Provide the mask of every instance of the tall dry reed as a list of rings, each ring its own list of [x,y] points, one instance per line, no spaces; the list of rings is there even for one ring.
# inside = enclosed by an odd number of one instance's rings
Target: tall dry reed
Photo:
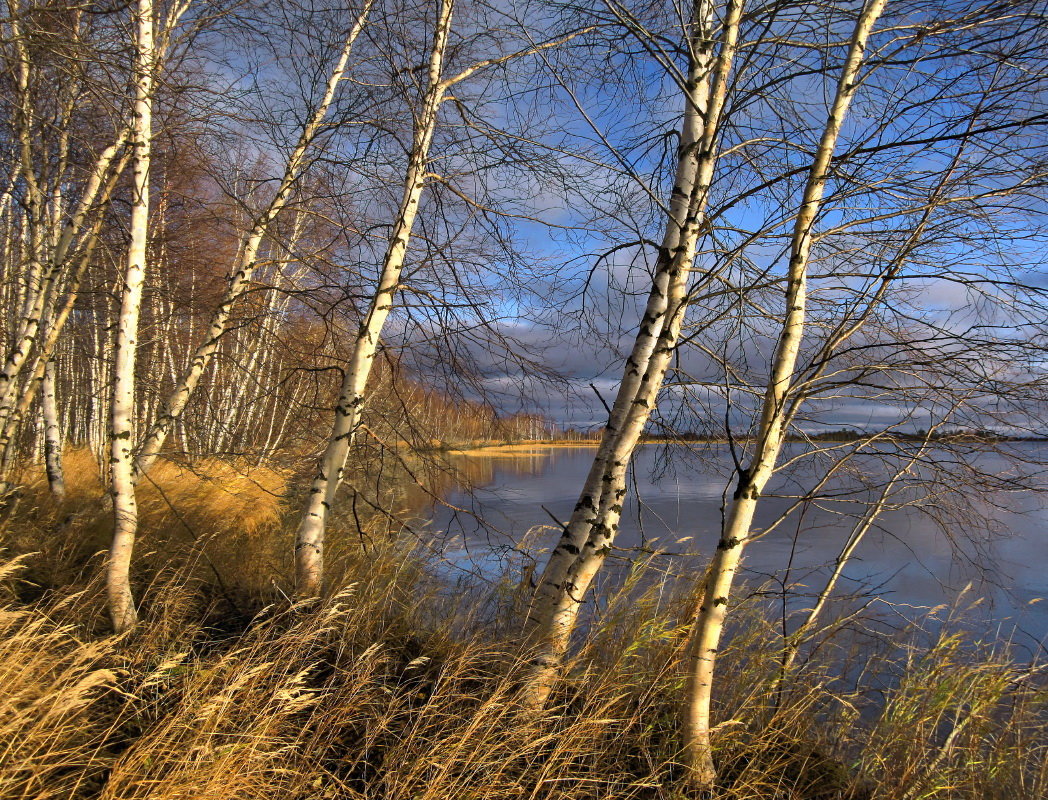
[[[101,634],[98,623],[103,597],[91,557],[74,569],[71,554],[101,519],[76,507],[54,510],[28,492],[4,526],[11,552],[33,538],[27,527],[51,520],[41,554],[12,557],[0,575],[0,798],[138,799],[327,798],[382,800],[687,798],[678,763],[677,711],[683,690],[684,632],[694,599],[688,587],[658,574],[655,561],[635,567],[619,591],[604,594],[547,713],[539,719],[517,715],[515,675],[517,610],[527,592],[515,570],[495,584],[463,581],[453,586],[438,563],[405,540],[360,540],[344,552],[345,586],[322,603],[292,605],[276,591],[269,607],[240,616],[198,561],[151,559],[139,578],[146,584],[141,626],[122,639]],[[845,641],[826,643],[784,678],[779,672],[781,636],[760,596],[740,606],[723,661],[716,742],[722,782],[718,796],[735,800],[898,800],[997,800],[1048,797],[1048,693],[1042,672],[1013,660],[1005,646],[984,646],[947,625],[921,641],[909,633],[875,661],[863,647],[864,675],[880,674],[877,692],[855,682]],[[261,514],[245,497],[275,497],[277,485],[245,476],[239,485],[219,464],[185,473],[172,466],[156,474],[168,503],[202,530],[234,531],[230,513]],[[239,541],[282,530],[276,503],[251,531],[246,521]],[[149,513],[153,532],[184,523],[155,507]],[[62,574],[40,563],[57,552],[68,555]],[[55,580],[45,588],[31,585],[41,573]]]

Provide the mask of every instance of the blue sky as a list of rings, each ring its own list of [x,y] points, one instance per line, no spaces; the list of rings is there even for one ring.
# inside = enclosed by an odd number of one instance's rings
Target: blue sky
[[[654,249],[638,242],[661,239],[662,215],[656,198],[666,197],[682,100],[665,63],[683,64],[670,48],[681,32],[669,5],[646,7],[644,23],[661,44],[648,50],[617,28],[601,28],[571,44],[479,75],[455,89],[456,101],[445,106],[432,166],[459,191],[500,214],[472,212],[437,182],[429,190],[399,315],[391,318],[390,345],[413,343],[419,368],[433,374],[450,351],[476,362],[477,386],[506,411],[541,410],[560,424],[598,425],[605,414],[591,384],[610,402],[646,293]],[[870,59],[881,63],[867,77],[845,126],[820,230],[850,221],[854,227],[822,242],[814,267],[812,317],[826,323],[878,275],[870,260],[888,260],[951,159],[957,158],[954,193],[983,193],[1014,181],[1044,146],[1044,127],[1018,128],[1021,118],[1045,113],[1042,57],[1034,47],[1043,36],[1034,21],[1019,35],[1001,39],[986,14],[961,35],[934,33],[935,20],[978,9],[978,3],[893,0],[872,41]],[[820,130],[856,3],[812,8],[779,3],[779,17],[767,25],[778,41],[753,44],[768,20],[755,18],[744,31],[720,146],[733,149],[721,160],[711,196],[712,229],[695,264],[723,276],[736,294],[735,323],[692,334],[759,382],[774,338],[784,247],[813,143]],[[936,349],[961,346],[948,340],[976,324],[995,324],[991,339],[1040,336],[1043,271],[1043,198],[1033,191],[1019,200],[972,201],[941,215],[935,240],[918,249],[895,278],[896,292],[881,327],[931,338]],[[400,101],[369,99],[390,64],[377,40],[363,46],[353,76],[369,84],[347,86],[337,114],[346,124],[329,144],[330,169],[343,195],[331,198],[350,223],[371,234],[345,237],[342,292],[366,281],[383,245],[382,233],[397,194],[403,138],[410,130]],[[458,21],[454,69],[480,56],[520,49],[580,23],[608,23],[607,7],[598,2],[567,20],[551,2],[503,2],[466,8]],[[288,19],[298,38],[288,49],[271,42],[250,52],[226,51],[220,78],[244,90],[257,80],[264,93],[228,101],[263,102],[258,118],[295,108],[326,59],[315,30]],[[920,380],[912,380],[902,405],[858,395],[814,405],[827,425],[875,426],[912,413]],[[694,347],[685,347],[676,381],[723,381],[723,369]],[[692,427],[714,426],[723,418],[724,389],[692,387],[701,405]],[[280,127],[241,125],[254,131],[261,153],[276,147]],[[697,300],[692,324],[731,305],[711,297]],[[735,391],[730,393],[741,425],[751,407]],[[562,378],[538,379],[523,357]],[[983,342],[987,361],[1012,356]],[[669,391],[663,412],[672,417],[679,389]],[[1015,374],[1030,377],[1037,363],[1015,363]],[[983,278],[1005,278],[1012,284],[991,291]],[[858,221],[886,210],[898,212],[893,219]],[[747,285],[772,284],[743,300]],[[978,110],[974,134],[965,126],[974,108]],[[500,237],[512,240],[514,254],[494,242]],[[426,27],[416,25],[413,36],[424,42]],[[466,307],[481,295],[481,311]]]
[[[898,64],[899,25],[915,23],[928,4],[903,4],[890,32],[875,36],[871,58],[885,61],[868,75],[838,146],[839,177],[830,184],[822,231],[849,222],[850,229],[824,241],[822,257],[837,261],[812,280],[813,316],[826,315],[877,276],[868,263],[879,244],[904,237],[945,168],[954,165],[948,197],[984,194],[1016,182],[1035,148],[1043,147],[1043,122],[1024,130],[1016,124],[1024,117],[1044,114],[1042,77],[1022,76],[1029,64],[1000,62],[996,37],[988,34],[985,53],[975,47],[950,57],[942,40],[912,46],[920,58]],[[528,344],[545,346],[545,360],[568,379],[567,386],[540,386],[520,374],[492,371],[486,383],[512,397],[522,393],[562,424],[599,425],[604,415],[591,383],[610,403],[643,301],[652,249],[628,244],[633,239],[658,240],[661,221],[641,182],[665,196],[667,171],[656,144],[672,127],[680,108],[673,85],[653,63],[638,65],[633,54],[631,91],[641,85],[650,91],[633,107],[623,104],[624,87],[585,83],[556,108],[561,130],[571,131],[572,146],[609,165],[603,184],[598,179],[583,212],[566,197],[544,196],[534,213],[566,229],[519,224],[516,234],[537,258],[560,263],[556,315],[543,308],[514,320],[514,312],[531,309],[508,308],[506,327]],[[961,336],[982,325],[979,344],[987,359],[1003,359],[997,370],[1008,368],[1009,348],[992,348],[991,337],[1007,342],[1040,334],[1040,288],[1045,285],[1041,231],[1043,201],[1036,191],[1003,199],[987,198],[955,203],[938,215],[935,239],[922,245],[897,273],[890,313],[898,326],[903,320],[941,352],[956,352]],[[723,161],[714,189],[715,229],[697,263],[701,268],[725,263],[726,251],[750,265],[737,276],[740,288],[748,276],[781,277],[784,243],[811,144],[821,128],[838,48],[831,50],[829,74],[807,75],[803,58],[789,66],[797,75],[786,81],[774,54],[750,59],[722,145],[741,148]],[[937,404],[927,396],[936,379],[912,380],[894,403],[882,392],[866,390],[811,406],[821,417],[808,423],[876,428],[906,418],[936,417]],[[748,364],[757,380],[773,339],[775,313],[722,334],[738,362]],[[699,353],[681,350],[683,370],[698,381],[717,381],[719,369]],[[701,387],[711,404],[695,419],[695,428],[722,416],[724,391]],[[771,75],[780,80],[771,96],[742,96]],[[1014,364],[1015,376],[1028,380],[1036,363]],[[746,195],[769,175],[773,178],[765,190]],[[839,265],[865,277],[842,278]],[[664,410],[670,416],[674,392],[668,392]],[[745,418],[748,404],[736,402],[739,418]],[[1023,427],[1020,413],[1004,419]],[[1004,287],[990,288],[988,279],[1005,281]],[[743,247],[740,242],[759,231],[755,241]],[[874,217],[889,211],[897,215],[882,221]]]

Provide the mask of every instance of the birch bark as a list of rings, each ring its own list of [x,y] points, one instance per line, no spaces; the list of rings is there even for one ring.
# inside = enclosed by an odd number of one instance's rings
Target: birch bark
[[[5,421],[13,406],[17,380],[35,342],[48,300],[54,297],[54,285],[76,244],[82,241],[81,235],[87,217],[111,173],[112,164],[123,145],[126,136],[122,133],[115,142],[102,152],[96,162],[81,199],[66,221],[48,260],[49,264],[40,285],[35,291],[20,321],[14,344],[7,356],[3,368],[0,372],[0,425]],[[36,262],[40,261],[40,250],[36,248],[37,257],[30,256]]]
[[[63,439],[57,400],[57,386],[54,360],[49,360],[45,365],[41,395],[41,410],[44,428],[45,466],[50,491],[55,498],[62,500],[65,496],[65,485],[62,458]]]
[[[0,405],[0,463],[6,464],[13,460],[19,424],[31,405],[44,378],[44,370],[55,354],[60,336],[66,325],[79,295],[80,287],[98,244],[105,213],[117,183],[130,160],[130,152],[125,152],[117,165],[110,171],[106,185],[100,193],[100,206],[89,228],[83,235],[76,256],[76,261],[65,287],[65,298],[60,309],[55,309],[56,297],[48,308],[48,316],[24,385],[20,394],[10,393],[7,406]],[[0,466],[0,481],[7,482],[8,471]],[[26,370],[24,361],[19,367],[19,372]],[[97,397],[97,392],[92,389],[91,398]]]
[[[121,307],[117,327],[110,423],[110,462],[114,517],[114,530],[107,568],[107,587],[110,615],[115,632],[120,634],[135,626],[137,613],[130,583],[130,567],[138,523],[138,515],[135,491],[133,449],[135,399],[135,374],[138,328],[147,256],[154,72],[155,68],[154,29],[155,13],[152,0],[137,0],[133,17],[136,33],[136,51],[134,69],[135,94],[132,141],[133,197],[130,226],[130,239],[121,295]]]
[[[15,337],[0,375],[0,464],[11,464],[19,424],[35,393],[43,374],[43,365],[51,358],[56,340],[69,314],[57,309],[61,278],[67,273],[71,261],[79,255],[79,261],[68,281],[69,305],[75,298],[86,264],[84,255],[92,250],[97,240],[101,210],[97,211],[93,223],[85,228],[90,211],[100,199],[105,206],[126,161],[113,168],[113,161],[123,145],[124,134],[100,154],[80,200],[59,231],[54,229],[53,243],[46,258],[39,248],[29,258],[35,263],[48,262],[44,280],[26,300],[27,305],[18,322]],[[20,381],[33,351],[37,354],[32,361],[34,366],[28,379]],[[6,487],[8,470],[0,467],[0,479]],[[20,382],[23,386],[20,399],[18,391]]]
[[[860,83],[858,79],[869,34],[888,0],[871,0],[862,9],[851,36],[849,48],[809,174],[793,230],[787,278],[785,315],[771,365],[771,371],[763,401],[753,460],[741,474],[715,554],[708,569],[699,609],[689,639],[689,670],[684,720],[685,747],[691,783],[701,790],[711,789],[717,777],[711,749],[710,709],[715,661],[727,612],[732,583],[747,543],[758,499],[772,473],[784,439],[788,400],[805,324],[808,267],[814,223],[822,204],[830,163],[846,113]]]
[[[534,712],[543,707],[553,686],[585,595],[616,536],[626,489],[627,467],[650,415],[676,346],[687,305],[689,281],[717,156],[717,138],[742,15],[742,0],[732,0],[727,5],[718,55],[713,37],[714,7],[712,0],[698,0],[693,9],[689,70],[683,90],[685,107],[675,179],[668,209],[668,218],[645,311],[604,432],[578,503],[541,577],[526,622],[526,640],[531,661],[523,703]]]
[[[335,411],[332,431],[311,486],[308,501],[296,533],[296,591],[305,597],[321,594],[323,580],[323,550],[326,519],[341,481],[354,435],[359,424],[367,384],[383,327],[390,312],[400,279],[425,183],[430,147],[436,127],[439,109],[450,84],[442,79],[444,58],[451,25],[454,0],[440,0],[427,69],[427,85],[415,121],[412,144],[404,180],[404,190],[381,266],[378,282],[353,342],[348,366],[344,375]]]

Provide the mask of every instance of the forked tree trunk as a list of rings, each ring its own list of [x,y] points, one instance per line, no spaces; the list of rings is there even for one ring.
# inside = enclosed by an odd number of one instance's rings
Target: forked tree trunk
[[[154,11],[152,0],[137,0],[134,16],[136,35],[136,52],[134,68],[135,92],[133,131],[133,188],[129,245],[121,295],[121,307],[118,321],[111,407],[110,460],[114,518],[114,530],[107,569],[107,586],[110,616],[116,633],[123,633],[137,622],[137,612],[130,584],[130,567],[138,523],[138,514],[135,490],[133,449],[135,401],[135,370],[139,319],[146,266],[148,234],[153,90],[155,61],[154,38]]]
[[[715,554],[708,569],[698,613],[690,636],[689,669],[684,725],[685,743],[690,780],[698,789],[711,790],[717,777],[711,749],[710,709],[715,661],[727,613],[732,584],[749,537],[759,498],[773,472],[784,439],[787,405],[805,324],[808,265],[813,236],[813,226],[821,206],[830,164],[845,115],[858,87],[858,77],[868,37],[887,0],[871,0],[861,12],[851,37],[849,49],[818,147],[811,167],[792,234],[785,303],[785,314],[763,401],[753,460],[740,477]]]
[[[382,262],[377,285],[351,346],[349,364],[345,370],[335,411],[331,434],[312,483],[306,507],[296,532],[296,591],[303,596],[316,596],[322,591],[324,566],[323,555],[326,520],[343,476],[354,435],[359,425],[365,398],[365,390],[385,323],[393,304],[425,184],[431,142],[435,131],[439,110],[449,84],[442,80],[443,63],[451,22],[454,0],[440,0],[428,66],[428,84],[415,120],[412,145],[404,181],[404,190]]]
[[[684,113],[676,174],[668,210],[668,218],[645,311],[603,435],[578,503],[541,576],[526,623],[526,638],[531,664],[524,692],[524,704],[534,712],[543,707],[556,679],[585,595],[616,536],[626,491],[626,473],[634,450],[653,409],[677,343],[688,300],[688,286],[717,155],[717,136],[735,50],[742,7],[741,0],[729,1],[721,35],[719,56],[714,51],[714,6],[712,0],[699,0],[695,5],[690,49],[692,56],[684,91]]]

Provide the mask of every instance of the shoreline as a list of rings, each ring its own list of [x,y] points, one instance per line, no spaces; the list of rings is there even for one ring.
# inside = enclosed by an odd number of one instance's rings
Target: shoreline
[[[503,455],[520,454],[535,450],[566,449],[588,448],[595,449],[600,445],[599,440],[548,440],[510,443],[475,444],[464,447],[447,448],[442,451],[448,454],[472,456],[505,454]],[[657,444],[727,444],[727,439],[709,439],[689,441],[669,442],[667,440],[643,438],[638,441],[638,446]]]
[[[438,447],[432,449],[449,455],[470,456],[499,456],[524,455],[534,451],[546,451],[556,449],[595,449],[600,445],[599,440],[537,440],[532,441],[505,443],[475,443],[464,446],[452,447]],[[729,441],[725,438],[711,439],[679,440],[675,441],[665,439],[643,438],[638,441],[638,446],[660,444],[687,445],[726,445]],[[1048,442],[1048,438],[1002,439],[993,441],[974,439],[959,438],[954,440],[944,439],[944,444],[978,444],[1043,443]],[[819,444],[841,444],[856,441],[855,439],[827,439],[812,440]],[[736,442],[745,442],[749,439],[739,438]]]
[[[565,448],[595,448],[599,445],[599,441],[581,441],[564,440],[560,441],[542,441],[507,443],[475,444],[459,448],[447,448],[444,452],[451,455],[478,456],[483,455],[504,455],[525,454],[529,451]]]

